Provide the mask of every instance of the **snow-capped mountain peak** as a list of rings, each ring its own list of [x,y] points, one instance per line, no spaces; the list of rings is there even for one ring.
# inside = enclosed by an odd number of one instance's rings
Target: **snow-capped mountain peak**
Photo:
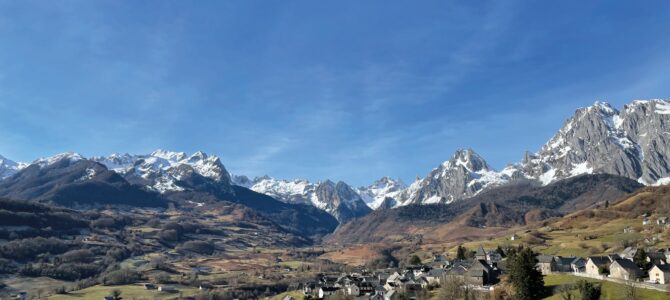
[[[296,204],[309,204],[326,211],[341,221],[345,221],[355,217],[361,216],[369,212],[370,208],[365,204],[357,192],[345,183],[340,181],[336,183],[330,180],[326,180],[313,183],[305,179],[285,180],[276,179],[268,176],[257,177],[252,181],[245,176],[233,175],[235,185],[245,186],[257,192],[265,194],[284,202]]]
[[[359,187],[357,191],[364,202],[368,204],[372,209],[376,209],[383,205],[386,201],[394,201],[398,194],[407,188],[407,185],[399,179],[394,179],[386,176],[377,180],[367,187]],[[395,206],[395,203],[387,203],[387,206]]]
[[[507,183],[511,179],[506,172],[497,172],[491,168],[485,160],[472,149],[459,149],[453,154],[449,160],[444,162],[434,169],[424,178],[416,181],[396,197],[397,205],[419,204],[426,203],[449,203],[473,196],[487,188],[500,185]]]
[[[183,160],[187,158],[187,154],[184,152],[179,152],[167,151],[160,149],[158,149],[154,151],[148,156],[161,158],[171,162],[178,162]]]
[[[180,184],[186,176],[197,175],[208,178],[220,184],[227,192],[231,192],[230,186],[231,182],[230,175],[218,157],[213,155],[209,155],[200,151],[194,153],[190,156],[183,152],[177,152],[167,151],[159,149],[147,155],[112,154],[106,157],[94,157],[93,160],[102,164],[122,175],[131,182],[145,185],[159,192],[178,191],[184,190],[186,188]]]
[[[32,163],[40,166],[41,167],[45,167],[64,161],[68,161],[70,163],[86,159],[78,153],[72,152],[61,153],[50,157],[41,158],[34,161]]]
[[[1,155],[0,156],[0,179],[2,179],[13,175],[20,170],[26,166],[28,165],[24,163],[18,163],[5,157]]]
[[[476,153],[471,149],[458,149],[449,160],[444,162],[441,166],[445,169],[460,167],[464,168],[468,171],[472,172],[476,172],[484,170],[490,170],[490,168],[484,159]]]

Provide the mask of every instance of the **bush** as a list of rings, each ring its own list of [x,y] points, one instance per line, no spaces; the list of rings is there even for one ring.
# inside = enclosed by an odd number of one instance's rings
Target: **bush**
[[[582,300],[596,300],[600,299],[601,291],[601,285],[586,281],[587,280],[579,280],[576,284],[578,290]]]
[[[172,283],[172,281],[169,275],[165,273],[160,273],[155,276],[153,282],[159,284],[163,284]]]
[[[141,279],[141,275],[137,271],[126,269],[115,270],[104,275],[102,279],[102,285],[121,285],[135,283]]]
[[[67,291],[65,286],[62,286],[55,288],[54,291],[56,294],[62,294],[60,295],[67,294]]]
[[[66,241],[55,238],[49,238],[38,237],[12,241],[0,246],[0,253],[4,258],[25,259],[33,259],[40,254],[48,253],[51,254],[59,254],[67,251],[76,245],[76,244],[70,241]]]
[[[214,246],[211,243],[203,241],[188,241],[181,245],[180,250],[185,251],[189,251],[205,255],[209,255],[213,254],[214,250]]]
[[[0,258],[0,274],[8,274],[15,273],[17,270],[17,268],[14,263],[10,260],[2,258]]]
[[[26,264],[19,272],[22,276],[35,277],[43,276],[57,279],[71,281],[78,280],[91,277],[96,275],[102,271],[102,266],[94,264],[68,263],[67,264],[53,265],[42,264],[35,266],[31,264]]]
[[[65,253],[61,255],[61,261],[65,263],[89,263],[93,261],[95,257],[94,256],[94,255],[90,250],[86,249],[81,249],[79,250],[72,250]]]
[[[129,257],[131,253],[128,249],[124,248],[112,248],[106,252],[106,257],[107,257],[115,261],[120,261],[125,259]]]
[[[95,228],[116,228],[120,227],[120,223],[119,225],[113,218],[106,217],[105,217],[98,219],[91,222],[91,226]]]
[[[179,241],[181,238],[181,234],[179,231],[172,229],[165,229],[167,230],[162,230],[159,235],[159,239],[166,241]]]

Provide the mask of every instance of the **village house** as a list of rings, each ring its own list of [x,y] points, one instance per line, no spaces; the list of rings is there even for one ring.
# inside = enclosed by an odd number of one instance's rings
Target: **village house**
[[[371,300],[384,300],[384,298],[383,294],[376,294],[372,296],[368,299]]]
[[[514,241],[518,239],[518,236],[516,234],[512,234],[510,238],[511,241]]]
[[[488,264],[485,260],[475,260],[470,268],[466,271],[465,276],[465,281],[470,284],[483,286],[488,285],[495,283],[496,275],[493,270]]]
[[[623,231],[625,233],[635,233],[636,231],[633,227],[629,226],[628,226],[624,228]]]
[[[169,293],[174,293],[178,292],[178,289],[173,286],[159,286],[158,289],[158,291]]]
[[[584,273],[586,268],[586,260],[580,257],[576,257],[570,264],[572,272],[577,273]]]
[[[425,277],[425,278],[429,284],[440,284],[442,279],[445,275],[446,274],[444,269],[433,269],[429,271],[429,272]]]
[[[318,283],[314,282],[307,282],[303,287],[303,291],[304,295],[316,295],[320,286]]]
[[[150,283],[146,283],[143,285],[146,290],[152,290],[156,289],[156,286],[154,284]]]
[[[668,217],[662,216],[664,217],[659,217],[657,220],[657,224],[660,225],[664,225],[668,223]]]
[[[555,260],[553,256],[545,255],[538,255],[537,258],[538,262],[536,265],[543,275],[548,275],[552,273],[557,271],[556,261]]]
[[[445,256],[441,254],[436,254],[435,256],[434,254],[432,261],[435,262],[447,262],[447,260]]]
[[[664,252],[650,251],[651,252],[647,252],[647,254],[646,261],[652,264],[657,265],[662,265],[667,263],[666,261],[666,257]]]
[[[589,275],[596,276],[604,275],[609,273],[609,267],[612,262],[608,256],[590,256],[587,260],[584,273]]]
[[[347,295],[358,296],[360,295],[360,288],[355,284],[350,284],[346,286],[345,291],[345,292]]]
[[[642,222],[643,226],[646,225],[647,225],[651,224],[651,220],[647,217],[645,217]]]
[[[367,281],[364,281],[357,283],[357,285],[359,289],[359,295],[371,295],[375,294],[375,285],[371,282]]]
[[[659,284],[666,284],[670,283],[670,265],[666,264],[662,265],[654,265],[649,271],[649,280],[654,281]]]
[[[478,260],[482,260],[487,261],[487,256],[486,252],[481,245],[480,245],[475,254],[475,259]]]
[[[14,299],[25,300],[27,297],[27,292],[25,291],[20,291],[15,295],[13,297]]]
[[[571,264],[575,259],[575,257],[569,257],[555,256],[554,259],[556,266],[556,272],[572,272],[572,269]]]
[[[318,297],[321,298],[325,298],[323,297],[330,296],[336,294],[339,289],[339,288],[332,286],[321,286],[318,291]]]
[[[635,281],[643,277],[644,275],[643,271],[636,266],[631,260],[625,259],[616,259],[609,265],[610,277],[615,278],[626,280],[633,280]]]
[[[202,291],[209,290],[215,289],[213,285],[209,283],[204,282],[199,285],[198,289]]]
[[[620,257],[632,260],[635,255],[637,252],[637,247],[633,247],[629,246],[630,247],[626,247],[620,254]]]
[[[384,300],[398,300],[400,296],[399,297],[399,293],[395,290],[390,290],[384,294]]]
[[[487,255],[486,259],[489,264],[493,264],[501,261],[502,259],[502,255],[496,251],[495,250],[491,250],[487,252]]]

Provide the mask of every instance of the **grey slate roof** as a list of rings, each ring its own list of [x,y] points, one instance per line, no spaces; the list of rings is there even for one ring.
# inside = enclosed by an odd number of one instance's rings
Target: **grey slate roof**
[[[624,269],[630,273],[632,273],[638,276],[639,277],[643,275],[643,274],[642,270],[638,268],[638,267],[633,261],[626,259],[617,259],[614,261]]]

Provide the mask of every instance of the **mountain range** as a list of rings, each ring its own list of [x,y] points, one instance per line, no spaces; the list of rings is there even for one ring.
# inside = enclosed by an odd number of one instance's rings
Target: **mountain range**
[[[231,184],[230,176],[217,157],[209,156],[199,152],[189,156],[182,153],[156,151],[148,155],[112,155],[108,157],[95,157],[87,159],[76,153],[65,153],[50,157],[36,160],[29,164],[17,164],[17,169],[9,169],[8,175],[0,181],[0,197],[12,199],[51,203],[69,207],[103,207],[109,205],[119,206],[146,207],[161,209],[174,207],[186,210],[216,208],[221,203],[238,204],[250,209],[265,222],[308,238],[317,238],[333,231],[338,224],[337,220],[329,214],[311,205],[285,203],[268,196]],[[6,165],[15,165],[9,161]]]
[[[85,158],[75,153],[66,153],[28,163],[18,163],[0,156],[0,195],[15,197],[33,197],[52,198],[58,196],[63,183],[22,189],[16,187],[26,183],[26,177],[42,178],[42,173],[57,174],[58,167],[69,168],[70,176],[58,180],[70,180],[80,186],[84,182],[102,178],[114,184],[138,189],[137,193],[148,193],[165,198],[175,197],[173,194],[206,193],[220,199],[235,199],[237,189],[242,187],[292,205],[312,206],[331,214],[340,224],[368,214],[374,209],[384,209],[415,204],[451,203],[470,198],[490,189],[514,183],[526,183],[541,186],[583,174],[609,174],[625,177],[646,185],[670,184],[670,167],[666,158],[670,156],[670,100],[636,100],[619,110],[604,102],[596,102],[591,106],[577,109],[574,115],[567,120],[556,134],[536,153],[525,153],[521,161],[507,166],[501,170],[495,170],[472,149],[457,150],[449,159],[409,185],[389,177],[383,177],[366,187],[353,188],[344,182],[325,180],[314,183],[306,180],[284,180],[266,176],[250,179],[243,175],[231,175],[218,157],[200,152],[190,154],[158,150],[146,155],[114,154],[109,156]]]

